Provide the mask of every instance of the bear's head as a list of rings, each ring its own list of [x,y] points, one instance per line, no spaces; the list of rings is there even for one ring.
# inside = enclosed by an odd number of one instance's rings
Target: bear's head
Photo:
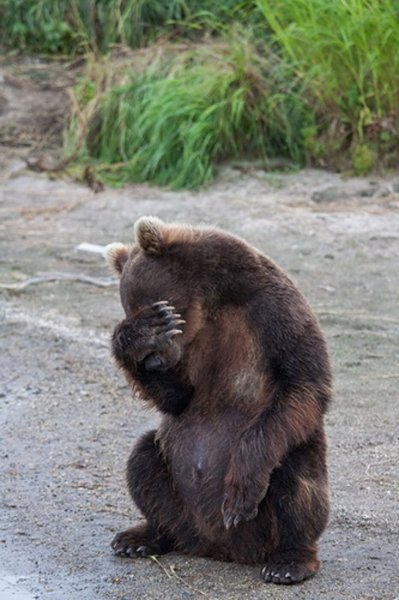
[[[201,327],[204,320],[204,294],[197,276],[191,266],[193,245],[198,246],[195,242],[199,231],[185,225],[167,224],[155,217],[142,217],[135,223],[135,243],[128,245],[117,243],[110,244],[105,248],[104,255],[107,262],[120,278],[120,290],[121,302],[127,317],[132,318],[144,307],[160,301],[168,301],[186,321],[184,341],[190,341]]]
[[[109,244],[105,250],[105,258],[120,278],[120,292],[122,305],[127,317],[134,318],[136,313],[143,307],[159,301],[169,301],[187,322],[185,335],[191,339],[209,316],[213,314],[224,304],[245,303],[252,293],[251,288],[257,280],[258,259],[254,250],[239,238],[214,228],[204,228],[178,224],[167,224],[155,217],[142,217],[135,224],[135,243],[127,246],[119,243]]]
[[[128,246],[118,243],[109,244],[106,248],[104,253],[106,261],[120,278],[120,291],[122,304],[127,316],[131,316],[142,307],[158,301],[167,300],[177,308],[187,308],[191,299],[191,295],[185,280],[180,261],[174,260],[172,254],[168,251],[173,243],[172,236],[173,226],[168,226],[156,217],[142,217],[135,225],[135,231],[136,243]]]

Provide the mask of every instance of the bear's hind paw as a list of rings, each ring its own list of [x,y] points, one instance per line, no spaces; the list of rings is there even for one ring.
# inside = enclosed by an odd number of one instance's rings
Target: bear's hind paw
[[[261,571],[261,578],[267,583],[283,584],[287,585],[299,583],[308,578],[313,576],[317,573],[319,566],[319,561],[316,559],[303,561],[297,560],[290,560],[282,558],[278,559],[276,556],[275,560],[271,558]]]
[[[145,536],[146,531],[140,528],[132,528],[121,532],[116,535],[111,544],[113,550],[115,555],[120,557],[137,558],[144,558],[153,555],[158,555],[163,554],[170,549],[170,545],[168,539],[161,536],[151,539],[151,536]]]
[[[124,545],[119,545],[114,548],[114,553],[116,556],[132,558],[140,557],[143,558],[156,554],[157,554],[156,550],[151,549],[149,546],[143,545],[139,546],[132,544],[127,545],[123,544]]]

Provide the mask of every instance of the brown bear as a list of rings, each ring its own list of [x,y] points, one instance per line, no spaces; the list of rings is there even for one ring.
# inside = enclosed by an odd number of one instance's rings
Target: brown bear
[[[109,244],[106,258],[120,276],[120,295],[126,318],[115,327],[112,343],[114,357],[135,390],[164,414],[161,426],[139,438],[127,463],[127,480],[130,494],[147,521],[118,534],[111,544],[116,555],[134,558],[177,550],[199,556],[251,564],[262,564],[263,581],[284,584],[297,583],[315,574],[319,567],[317,540],[328,523],[329,501],[323,416],[331,398],[331,370],[325,341],[311,308],[286,274],[271,260],[239,238],[217,229],[164,223],[155,217],[143,217],[135,224],[136,241],[135,245]]]

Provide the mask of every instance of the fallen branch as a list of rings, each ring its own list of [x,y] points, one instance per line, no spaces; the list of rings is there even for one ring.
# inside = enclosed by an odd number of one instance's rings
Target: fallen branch
[[[336,311],[325,308],[321,306],[313,305],[314,310],[316,311],[318,315],[325,316],[329,316],[347,318],[352,318],[364,319],[367,321],[379,321],[393,323],[397,324],[399,321],[398,319],[380,315],[373,315],[369,313],[360,312],[354,311]]]
[[[0,283],[0,288],[9,291],[21,291],[32,285],[55,281],[73,281],[92,285],[104,288],[113,286],[118,284],[118,278],[108,276],[106,277],[94,277],[82,274],[72,273],[56,273],[49,273],[32,277],[17,283],[4,284]]]

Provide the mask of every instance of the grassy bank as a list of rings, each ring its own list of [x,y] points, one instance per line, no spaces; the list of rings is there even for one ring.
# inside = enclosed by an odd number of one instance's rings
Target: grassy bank
[[[340,162],[341,156],[346,162],[348,151],[351,156],[354,170],[363,173],[379,163],[393,166],[398,164],[399,104],[399,54],[398,50],[399,28],[399,4],[394,0],[333,0],[329,3],[322,0],[257,0],[266,20],[273,32],[273,38],[279,49],[280,55],[290,62],[299,78],[304,82],[304,94],[316,117],[316,127],[313,132],[309,131],[306,141],[309,155],[313,160],[325,158],[329,163]]]
[[[105,61],[76,87],[70,142],[73,148],[79,139],[81,159],[92,160],[101,176],[114,181],[148,181],[177,188],[195,188],[212,179],[217,165],[225,161],[244,157],[248,159],[262,158],[266,165],[268,157],[285,155],[292,156],[299,161],[304,159],[300,130],[311,116],[298,93],[287,87],[286,94],[282,93],[282,85],[292,85],[279,79],[280,72],[275,70],[277,58],[272,52],[267,55],[259,53],[253,40],[246,38],[242,28],[234,28],[226,38],[193,46],[181,45],[160,46],[132,54],[128,59]]]
[[[219,164],[232,159],[260,159],[266,167],[272,157],[286,157],[298,165],[311,164],[362,174],[381,168],[398,166],[399,160],[399,54],[396,49],[399,36],[399,9],[395,0],[277,0],[227,0],[217,3],[206,0],[146,0],[0,0],[0,34],[7,47],[44,53],[83,54],[87,57],[87,69],[73,91],[72,113],[67,135],[67,153],[94,170],[99,178],[110,182],[147,181],[176,188],[197,187],[213,178]]]

